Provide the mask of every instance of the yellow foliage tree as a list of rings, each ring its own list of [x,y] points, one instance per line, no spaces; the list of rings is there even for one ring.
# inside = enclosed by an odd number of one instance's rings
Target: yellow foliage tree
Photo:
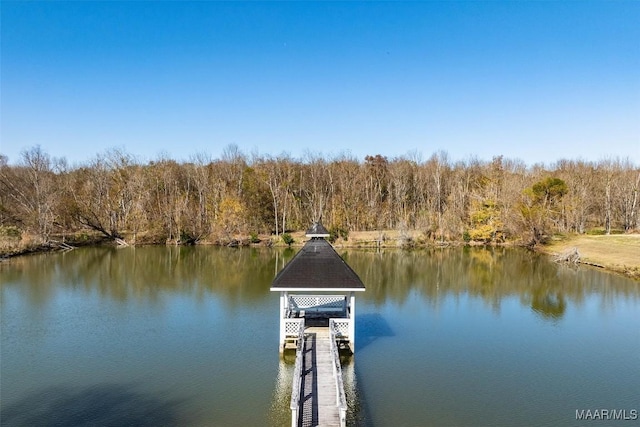
[[[219,206],[219,214],[217,219],[217,223],[225,233],[229,235],[241,232],[244,225],[246,214],[246,209],[241,200],[233,196],[225,196],[222,200]]]
[[[486,243],[494,241],[500,242],[504,240],[504,236],[501,230],[504,226],[498,206],[493,200],[486,200],[482,202],[474,202],[471,209],[470,218],[472,225],[468,232],[471,240],[477,241],[481,241]]]

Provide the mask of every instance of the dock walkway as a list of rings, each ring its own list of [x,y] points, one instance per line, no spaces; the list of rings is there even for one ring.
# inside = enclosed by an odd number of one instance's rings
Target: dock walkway
[[[329,327],[308,327],[305,332],[305,339],[303,349],[303,356],[300,403],[298,427],[340,427],[340,412],[336,403],[338,399],[335,378],[333,372],[334,357],[331,349]]]

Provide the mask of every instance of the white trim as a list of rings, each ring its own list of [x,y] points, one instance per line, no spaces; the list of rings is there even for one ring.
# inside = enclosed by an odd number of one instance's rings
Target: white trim
[[[285,328],[285,317],[284,315],[286,307],[287,301],[287,292],[280,292],[280,311],[279,315],[280,319],[280,332],[279,347],[281,353],[284,349],[284,342],[286,337]]]
[[[349,336],[351,351],[355,354],[355,295],[352,293],[350,293],[349,298],[350,302],[349,303]]]
[[[326,238],[330,237],[330,234],[326,233],[328,234],[306,234],[305,236],[309,238]]]
[[[295,292],[354,292],[365,291],[365,288],[315,288],[299,287],[295,288],[291,287],[272,287],[269,291],[288,292],[290,291]]]

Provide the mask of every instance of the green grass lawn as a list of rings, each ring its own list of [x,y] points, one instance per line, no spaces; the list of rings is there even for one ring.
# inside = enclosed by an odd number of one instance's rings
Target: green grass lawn
[[[580,254],[582,262],[593,264],[612,270],[623,273],[631,277],[640,279],[640,234],[616,234],[614,235],[582,235],[568,236],[560,240],[553,241],[545,247],[545,251],[554,254],[558,254],[572,248],[577,248]]]

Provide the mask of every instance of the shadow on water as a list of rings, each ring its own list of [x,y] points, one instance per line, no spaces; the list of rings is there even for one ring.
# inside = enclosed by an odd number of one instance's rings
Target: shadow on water
[[[114,384],[101,384],[82,389],[61,386],[51,387],[31,394],[10,405],[2,406],[1,426],[140,426],[176,426],[188,423],[184,418],[179,416],[178,408],[183,402],[174,400],[170,401],[137,392],[130,386]]]
[[[386,337],[391,337],[396,336],[386,320],[378,313],[366,313],[368,314],[356,315],[356,322],[357,326],[356,335],[356,353],[362,350],[379,338]]]

